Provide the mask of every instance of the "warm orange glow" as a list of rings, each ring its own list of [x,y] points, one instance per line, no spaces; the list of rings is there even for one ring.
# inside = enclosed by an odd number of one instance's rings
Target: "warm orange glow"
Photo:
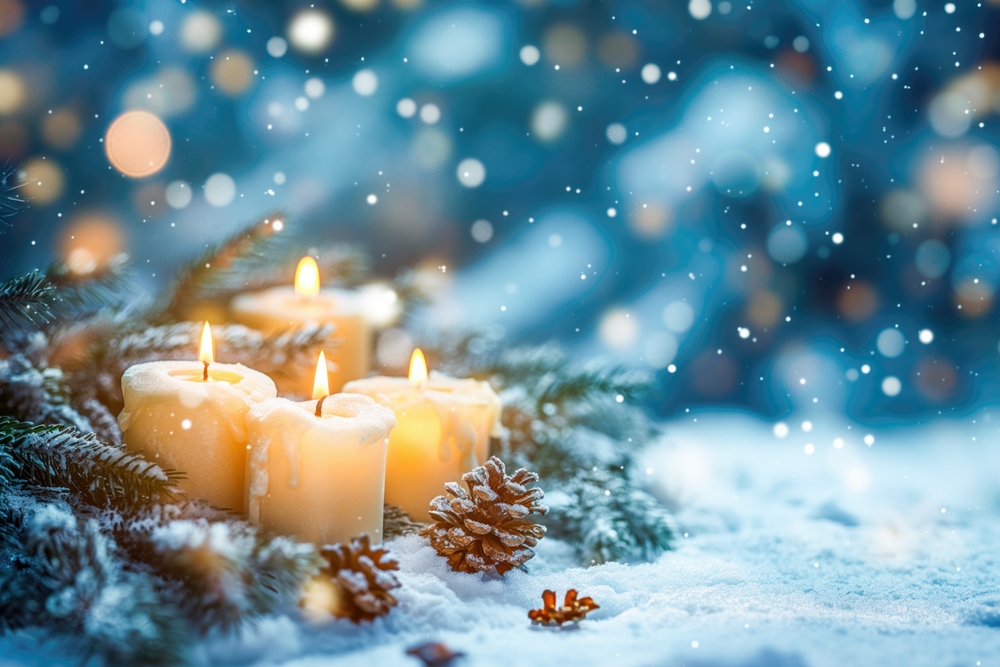
[[[421,350],[417,347],[414,351],[411,357],[408,376],[411,383],[415,384],[419,384],[427,380],[428,376],[428,372],[425,358]]]
[[[199,356],[199,360],[206,363],[214,363],[214,347],[213,340],[209,323],[205,322],[201,338]]]
[[[295,290],[297,294],[304,296],[312,296],[318,293],[320,286],[318,265],[314,258],[307,256],[301,259],[297,267],[295,277]]]
[[[320,350],[315,372],[312,398],[315,400],[322,399],[330,394],[328,376],[327,362],[324,352]]]

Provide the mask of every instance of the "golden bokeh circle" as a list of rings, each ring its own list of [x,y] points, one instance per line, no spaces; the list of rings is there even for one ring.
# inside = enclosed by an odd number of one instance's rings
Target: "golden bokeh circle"
[[[25,99],[26,91],[23,81],[17,74],[10,70],[5,69],[0,71],[0,115],[12,114],[18,110],[22,105]]]
[[[76,113],[69,109],[60,109],[44,116],[41,131],[43,140],[52,147],[60,149],[68,149],[75,145],[79,138],[82,131],[82,125]]]
[[[245,91],[253,81],[254,71],[254,63],[248,55],[238,50],[229,50],[216,56],[210,69],[210,77],[217,87],[227,94],[232,95],[237,95]]]
[[[168,129],[158,117],[146,111],[128,111],[117,117],[108,128],[105,137],[105,152],[112,165],[124,175],[135,178],[140,178],[156,173],[166,164],[171,152],[171,139]]]
[[[27,177],[25,184],[22,189],[23,195],[29,200],[32,205],[46,205],[57,199],[63,192],[65,181],[63,172],[59,165],[50,159],[35,158],[24,165],[23,169]]]
[[[84,213],[74,218],[62,232],[60,254],[71,271],[79,275],[85,275],[91,273],[109,260],[121,253],[125,248],[125,235],[121,226],[115,219],[100,213]]]

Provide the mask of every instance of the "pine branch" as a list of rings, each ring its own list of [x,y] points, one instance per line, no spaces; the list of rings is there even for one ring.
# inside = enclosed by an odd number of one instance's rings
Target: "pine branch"
[[[13,278],[0,285],[0,322],[7,327],[15,327],[19,325],[36,325],[46,323],[53,318],[51,307],[57,298],[55,288],[49,281],[45,273],[38,270]]]
[[[314,546],[296,543],[284,537],[270,538],[248,524],[198,501],[179,504],[151,506],[136,515],[111,514],[105,517],[105,523],[134,563],[164,581],[163,594],[167,601],[178,608],[204,631],[216,628],[231,628],[241,622],[297,604],[304,583],[317,572],[322,563]]]
[[[85,432],[91,432],[91,423],[71,406],[69,394],[62,371],[57,368],[36,368],[24,354],[16,353],[0,361],[0,414],[35,424],[63,424]]]
[[[13,554],[10,565],[0,571],[0,629],[9,630],[40,626],[64,636],[72,636],[75,650],[83,649],[82,664],[94,658],[103,665],[174,665],[183,661],[182,648],[186,643],[182,630],[184,621],[168,607],[159,603],[154,580],[126,569],[116,556],[116,544],[100,532],[96,522],[75,518],[63,504],[40,504],[28,498],[8,495],[0,498],[0,544]]]
[[[583,561],[592,564],[641,558],[651,560],[670,548],[676,529],[672,518],[668,511],[650,495],[632,486],[620,471],[611,471],[599,468],[581,471],[555,492],[549,491],[546,496],[551,512],[540,521],[549,528],[549,535],[569,542]]]
[[[201,291],[201,298],[225,302],[240,292],[261,290],[277,286],[289,286],[294,284],[295,272],[299,260],[307,254],[312,255],[317,261],[322,284],[328,286],[332,285],[351,286],[359,284],[367,273],[370,264],[367,255],[355,246],[344,243],[322,245],[317,249],[305,249],[298,246],[282,249],[280,254],[270,253],[266,262],[236,262],[228,269],[218,272],[214,280]]]
[[[18,482],[29,487],[58,487],[67,489],[82,502],[95,507],[137,508],[147,503],[175,497],[174,485],[183,475],[145,461],[140,455],[126,452],[100,442],[93,434],[85,434],[67,426],[32,425],[7,417],[0,417],[0,449],[12,460],[13,478]]]
[[[64,316],[77,316],[103,307],[122,304],[123,294],[128,292],[130,273],[128,269],[129,256],[123,253],[104,262],[89,272],[83,273],[74,272],[65,262],[55,262],[44,272],[49,282],[56,289],[57,305],[65,311]]]
[[[259,261],[273,253],[273,238],[277,231],[270,221],[284,217],[276,214],[261,221],[255,222],[217,245],[211,247],[195,260],[179,271],[172,287],[150,316],[155,322],[176,321],[184,320],[191,311],[201,302],[206,291],[210,291],[214,282],[222,272],[232,269],[235,264],[241,261]]]
[[[18,176],[20,169],[12,165],[7,161],[0,169],[0,231],[4,226],[8,227],[12,226],[8,219],[27,208],[28,204],[27,200],[19,194],[18,190],[28,182]]]

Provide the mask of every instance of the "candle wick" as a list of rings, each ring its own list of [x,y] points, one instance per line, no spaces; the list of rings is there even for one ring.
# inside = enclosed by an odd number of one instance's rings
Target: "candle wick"
[[[207,361],[203,361],[204,366],[203,377],[203,381],[206,382],[209,380],[209,362]]]
[[[318,399],[315,411],[315,417],[322,417],[322,407],[326,397],[325,395],[323,398]]]

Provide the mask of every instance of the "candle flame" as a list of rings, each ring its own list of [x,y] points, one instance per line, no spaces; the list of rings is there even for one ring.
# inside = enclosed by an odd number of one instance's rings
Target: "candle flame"
[[[411,357],[408,376],[411,383],[415,384],[419,384],[427,380],[428,376],[428,372],[425,358],[421,350],[417,347],[414,351]]]
[[[314,400],[324,398],[330,394],[328,379],[327,362],[324,352],[320,350],[315,372],[312,397]]]
[[[209,323],[206,320],[201,337],[199,356],[199,360],[206,363],[214,363],[214,347],[213,340]]]
[[[296,293],[302,296],[312,296],[318,293],[320,288],[319,273],[318,265],[315,259],[309,256],[305,256],[299,262],[296,270],[295,279],[295,289]]]

